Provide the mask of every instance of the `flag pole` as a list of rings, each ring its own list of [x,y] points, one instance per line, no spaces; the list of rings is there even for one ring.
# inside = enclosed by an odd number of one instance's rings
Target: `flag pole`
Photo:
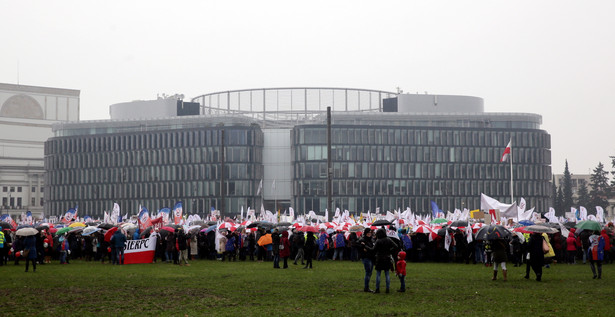
[[[513,194],[514,185],[513,187],[513,158],[512,143],[511,145],[511,149],[509,154],[510,160],[510,187],[511,199],[510,203],[512,204],[514,200],[513,199],[514,195]]]

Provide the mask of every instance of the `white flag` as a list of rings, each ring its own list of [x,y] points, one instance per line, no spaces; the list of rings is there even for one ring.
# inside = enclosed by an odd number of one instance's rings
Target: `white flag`
[[[256,196],[260,195],[262,188],[263,184],[263,180],[261,178],[261,180],[258,187],[256,195],[258,195]]]

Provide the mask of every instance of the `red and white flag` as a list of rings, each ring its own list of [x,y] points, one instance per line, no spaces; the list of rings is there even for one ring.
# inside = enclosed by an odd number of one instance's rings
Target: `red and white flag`
[[[134,240],[129,240],[125,242],[124,264],[148,263],[152,263],[155,254],[157,237],[155,235],[151,235],[148,239]]]
[[[511,152],[511,139],[508,144],[503,153],[501,160],[501,162],[503,162],[507,161],[509,156]]]

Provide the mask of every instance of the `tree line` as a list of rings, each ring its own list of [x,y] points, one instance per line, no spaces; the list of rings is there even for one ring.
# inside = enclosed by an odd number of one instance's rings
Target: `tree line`
[[[560,180],[560,185],[556,184],[555,177],[553,176],[553,184],[552,203],[556,211],[557,215],[563,216],[565,212],[569,212],[572,207],[579,208],[579,206],[585,207],[590,211],[595,210],[595,206],[601,206],[605,211],[609,204],[608,199],[615,194],[615,177],[610,179],[610,175],[615,176],[615,156],[610,156],[611,161],[611,165],[614,170],[610,172],[605,169],[604,165],[600,161],[590,176],[589,184],[582,182],[578,185],[577,195],[576,200],[573,195],[572,184],[572,177],[566,159],[562,182]]]

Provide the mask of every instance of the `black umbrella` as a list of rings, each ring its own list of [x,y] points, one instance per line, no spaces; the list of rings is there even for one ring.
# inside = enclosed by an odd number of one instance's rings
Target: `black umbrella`
[[[36,228],[38,231],[47,230],[49,229],[49,226],[47,225],[39,225],[41,226],[37,226]]]
[[[112,228],[113,227],[115,226],[113,224],[105,223],[101,223],[103,224],[99,224],[98,227],[102,229],[108,230]]]
[[[2,230],[7,229],[11,229],[12,227],[9,223],[5,222],[0,222],[0,228],[1,226]]]
[[[255,228],[259,226],[261,222],[259,221],[255,221],[251,223],[245,228]]]
[[[476,235],[476,240],[490,240],[505,239],[510,238],[511,234],[509,230],[507,230],[504,226],[498,225],[489,225],[483,227],[479,229]]]
[[[96,222],[86,222],[85,224],[88,226],[96,226],[100,223]]]
[[[564,228],[565,227],[568,229],[575,228],[576,224],[575,222],[567,222],[564,224]]]
[[[279,222],[277,225],[281,227],[288,227],[292,225],[290,222]]]
[[[453,222],[449,225],[452,227],[466,227],[468,226],[468,222],[467,220],[461,221],[463,220],[458,220]]]
[[[389,220],[383,219],[379,219],[381,220],[377,220],[371,224],[373,225],[371,226],[381,226],[390,225],[392,224]]]
[[[206,223],[208,227],[209,226],[215,225],[218,223],[215,221],[210,221]]]

